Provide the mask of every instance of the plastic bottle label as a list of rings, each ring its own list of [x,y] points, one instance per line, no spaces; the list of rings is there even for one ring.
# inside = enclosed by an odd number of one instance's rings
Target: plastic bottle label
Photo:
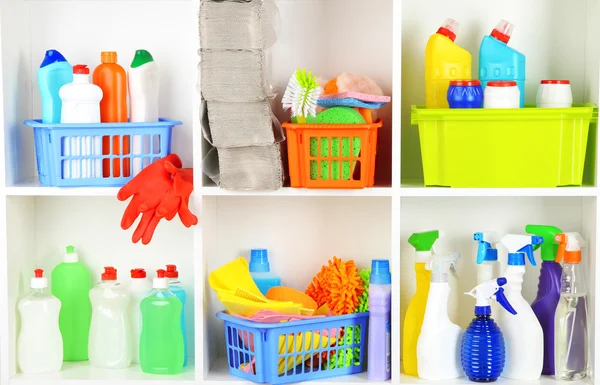
[[[386,324],[386,372],[390,372],[391,370],[391,322],[388,320]]]

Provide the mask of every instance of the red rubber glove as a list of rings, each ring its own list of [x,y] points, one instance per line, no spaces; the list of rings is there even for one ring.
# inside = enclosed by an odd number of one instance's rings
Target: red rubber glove
[[[165,163],[168,162],[176,166],[181,167],[182,163],[179,157],[175,154],[171,154],[164,158],[151,164],[145,168],[129,182],[119,190],[117,197],[120,201],[124,201],[133,196],[124,213],[122,218],[121,225],[122,229],[126,230],[130,228],[136,220],[140,213],[144,213],[132,237],[132,242],[137,243],[141,238],[144,244],[150,243],[153,232],[160,218],[154,224],[151,232],[147,233],[148,227],[151,221],[155,216],[155,210],[172,188],[173,184],[170,173],[165,169]]]

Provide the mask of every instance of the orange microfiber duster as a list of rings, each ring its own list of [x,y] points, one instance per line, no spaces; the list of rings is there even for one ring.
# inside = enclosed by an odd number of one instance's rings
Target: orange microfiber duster
[[[319,307],[326,303],[334,315],[342,315],[354,313],[359,303],[359,297],[364,290],[363,282],[353,260],[345,262],[334,256],[333,261],[328,261],[328,266],[322,266],[321,270],[312,280],[305,293],[315,300]]]

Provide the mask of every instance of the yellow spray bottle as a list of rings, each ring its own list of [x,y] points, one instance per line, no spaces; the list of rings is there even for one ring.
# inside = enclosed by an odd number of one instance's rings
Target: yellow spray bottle
[[[432,256],[432,248],[437,239],[441,236],[439,230],[425,232],[412,234],[407,241],[416,249],[416,260],[415,264],[416,280],[416,291],[409,303],[404,323],[402,343],[404,371],[407,375],[418,376],[417,355],[417,344],[423,323],[430,285],[431,271],[426,269],[426,264]]]
[[[448,18],[444,23],[429,39],[426,47],[425,62],[425,74],[426,108],[449,108],[447,96],[450,80],[472,80],[472,72],[471,68],[472,60],[471,54],[466,50],[454,43],[459,25],[455,20]]]

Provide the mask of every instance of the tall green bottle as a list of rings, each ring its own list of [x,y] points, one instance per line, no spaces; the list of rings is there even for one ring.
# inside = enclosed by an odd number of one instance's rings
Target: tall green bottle
[[[60,300],[61,304],[59,319],[59,327],[63,338],[64,361],[88,361],[88,342],[91,319],[91,306],[89,295],[91,284],[90,272],[85,265],[79,262],[79,258],[73,246],[68,246],[62,262],[53,269],[51,277],[52,294]]]
[[[176,295],[169,291],[169,282],[165,276],[165,269],[157,270],[157,275],[153,282],[153,292],[141,302],[142,326],[140,341],[140,365],[143,372],[154,374],[176,374],[182,371],[184,363],[184,341],[180,323],[180,319],[183,307],[182,303]]]

